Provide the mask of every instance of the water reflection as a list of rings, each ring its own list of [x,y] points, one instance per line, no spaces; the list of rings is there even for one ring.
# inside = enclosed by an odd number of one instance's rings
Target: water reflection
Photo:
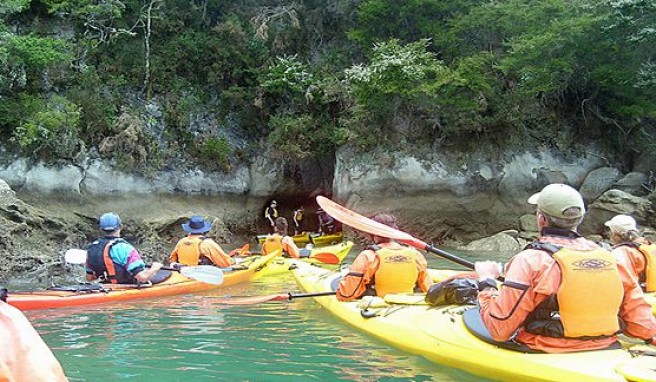
[[[211,381],[222,380],[255,381],[306,381],[310,380],[381,381],[446,381],[481,380],[463,372],[431,363],[420,357],[407,354],[363,334],[329,315],[311,299],[300,299],[293,302],[279,302],[247,306],[223,306],[211,302],[219,295],[263,295],[297,290],[292,277],[277,279],[263,279],[255,283],[239,285],[209,293],[92,307],[44,311],[27,312],[28,316],[61,361],[71,381],[130,380],[151,381]]]

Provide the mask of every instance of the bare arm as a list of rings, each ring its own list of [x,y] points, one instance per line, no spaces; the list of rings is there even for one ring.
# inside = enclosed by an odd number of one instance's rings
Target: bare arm
[[[148,282],[152,276],[160,270],[163,265],[162,264],[158,262],[153,262],[150,268],[145,269],[137,274],[136,273],[135,277],[139,282],[144,283]]]

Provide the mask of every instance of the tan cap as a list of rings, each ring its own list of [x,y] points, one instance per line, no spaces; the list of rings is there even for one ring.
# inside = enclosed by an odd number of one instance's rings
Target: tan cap
[[[637,226],[636,222],[634,218],[628,215],[617,215],[610,220],[605,222],[604,225],[608,227],[613,231],[620,232],[637,231]]]
[[[585,208],[583,199],[579,192],[570,186],[563,184],[550,184],[537,193],[533,195],[528,199],[528,203],[537,205],[538,210],[552,217],[569,219],[571,218],[582,217],[585,213]],[[574,207],[578,208],[580,212],[578,215],[564,215],[564,211]]]

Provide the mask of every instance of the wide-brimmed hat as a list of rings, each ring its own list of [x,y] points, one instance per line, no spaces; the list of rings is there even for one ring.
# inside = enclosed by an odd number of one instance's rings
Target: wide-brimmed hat
[[[183,229],[187,232],[192,233],[203,233],[207,232],[212,228],[212,224],[204,220],[201,216],[196,215],[192,216],[188,222],[181,225]]]
[[[603,224],[608,227],[613,231],[620,232],[637,231],[637,224],[634,218],[628,215],[617,215]]]
[[[100,230],[109,232],[114,231],[120,227],[121,227],[121,219],[116,213],[110,212],[104,214],[100,216],[98,223]]]
[[[550,184],[537,193],[533,195],[528,199],[528,203],[537,205],[538,210],[552,217],[569,219],[582,217],[586,212],[583,199],[580,193],[575,189],[568,185],[562,184]],[[576,207],[579,211],[577,215],[569,214],[565,215],[564,212],[569,209]]]

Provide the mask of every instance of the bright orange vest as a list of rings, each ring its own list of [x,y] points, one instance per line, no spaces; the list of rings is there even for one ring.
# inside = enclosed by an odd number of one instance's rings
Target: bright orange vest
[[[559,250],[552,255],[559,265],[561,270],[562,278],[557,294],[560,317],[564,330],[564,335],[571,338],[582,337],[613,336],[620,330],[618,316],[624,293],[622,281],[613,255],[607,251],[601,248],[589,251],[579,251],[568,248],[564,248]]]
[[[186,265],[199,265],[201,256],[200,250],[200,246],[203,240],[207,239],[202,236],[190,236],[182,239],[177,246],[178,259],[178,263]]]
[[[419,274],[416,263],[416,251],[411,248],[404,247],[399,249],[383,248],[376,250],[376,254],[379,260],[379,266],[375,273],[375,288],[377,296],[384,296],[390,293],[413,293]]]
[[[645,292],[652,292],[656,291],[656,244],[651,243],[649,244],[641,244],[637,247],[640,252],[644,255],[646,264],[645,269],[644,277],[645,287]]]
[[[262,249],[261,249],[263,256],[274,252],[275,251],[279,251],[282,253],[283,246],[282,243],[283,236],[276,234],[268,235],[262,245]]]

